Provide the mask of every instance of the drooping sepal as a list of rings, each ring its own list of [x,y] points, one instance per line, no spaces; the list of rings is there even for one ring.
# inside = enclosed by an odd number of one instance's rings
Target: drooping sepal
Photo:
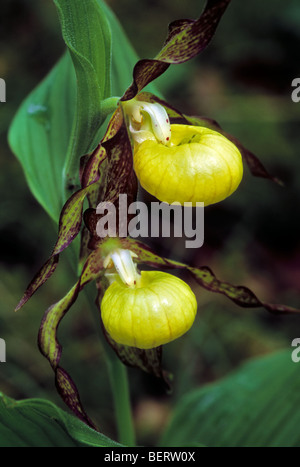
[[[70,290],[65,297],[55,304],[50,307],[45,313],[39,331],[38,342],[41,353],[47,358],[55,374],[55,383],[59,393],[64,401],[77,417],[93,428],[97,429],[94,424],[87,415],[81,403],[78,391],[74,382],[71,377],[60,365],[60,361],[62,353],[62,347],[57,338],[58,327],[66,314],[77,299],[79,293],[87,283],[98,278],[103,273],[103,263],[100,249],[92,252],[88,258],[85,264],[80,277],[76,284]]]
[[[208,266],[199,267],[192,267],[177,261],[161,257],[145,244],[139,241],[128,238],[121,241],[124,248],[128,248],[132,251],[136,253],[138,257],[137,262],[141,264],[145,264],[152,267],[164,269],[182,269],[188,271],[196,282],[202,287],[211,292],[224,295],[239,306],[245,308],[257,308],[262,307],[274,314],[300,313],[300,309],[280,304],[272,304],[259,299],[250,289],[244,286],[237,286],[218,279]]]
[[[50,278],[56,269],[59,259],[59,255],[53,255],[49,259],[42,267],[32,280],[28,286],[22,298],[14,310],[17,311],[22,308],[25,304],[40,287]]]
[[[202,52],[210,43],[215,33],[217,27],[221,19],[231,0],[208,0],[205,8],[199,19],[195,20],[181,20],[173,22],[169,27],[169,31],[168,36],[162,49],[153,60],[140,60],[136,65],[133,72],[133,82],[122,98],[123,101],[132,99],[147,85],[164,73],[171,64],[178,64],[186,62]]]
[[[95,209],[101,200],[116,202],[120,193],[128,195],[128,203],[135,201],[137,192],[137,180],[133,168],[131,146],[126,128],[123,119],[122,111],[118,107],[111,119],[104,137],[102,141],[91,154],[81,159],[81,166],[80,175],[82,188],[72,195],[63,207],[60,217],[57,241],[50,257],[29,285],[24,295],[17,306],[18,311],[31,297],[51,276],[54,272],[58,263],[59,256],[73,241],[81,231],[83,220],[83,207],[85,199],[88,198],[91,209]],[[90,233],[85,232],[85,249],[97,232],[87,223]],[[101,171],[103,163],[106,163],[105,172]],[[99,216],[95,217],[96,226]]]

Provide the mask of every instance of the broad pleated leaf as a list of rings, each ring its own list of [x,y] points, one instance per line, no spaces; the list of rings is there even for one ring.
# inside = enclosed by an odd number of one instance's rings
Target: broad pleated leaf
[[[76,112],[65,167],[67,188],[70,187],[69,193],[75,187],[79,188],[79,178],[78,173],[80,157],[92,150],[99,140],[98,136],[101,125],[106,117],[101,110],[101,102],[111,96],[111,46],[112,40],[111,31],[107,17],[100,4],[97,0],[91,0],[87,3],[80,0],[74,0],[70,3],[63,0],[54,0],[60,18],[63,37],[69,50],[74,66],[77,81]]]
[[[111,47],[112,47],[111,80],[111,92],[112,96],[121,96],[131,83],[132,79],[132,70],[135,64],[138,60],[138,56],[126,35],[119,21],[105,2],[101,0],[97,0],[99,4],[105,13],[110,25],[112,37],[112,42]],[[155,92],[155,89],[153,85],[151,92]]]
[[[283,352],[251,361],[235,372],[221,381],[207,385],[188,394],[178,401],[174,414],[167,429],[160,442],[160,446],[185,446],[188,442],[200,443],[209,447],[298,447],[300,442],[300,382],[298,365],[292,362],[290,352]]]
[[[78,188],[78,179],[80,156],[93,149],[100,139],[97,134],[106,115],[102,115],[100,98],[110,97],[110,89],[114,95],[122,95],[130,83],[132,75],[132,69],[138,58],[118,21],[108,7],[100,0],[90,2],[87,10],[87,3],[78,0],[74,2],[57,2],[61,15],[65,39],[70,47],[74,64],[68,51],[45,79],[24,101],[14,119],[9,132],[9,142],[12,150],[19,160],[24,170],[27,182],[34,196],[53,219],[58,222],[61,209],[68,196]],[[74,156],[74,163],[67,172],[66,166],[72,157],[71,152]],[[71,8],[69,21],[65,9],[68,4]]]
[[[69,54],[65,54],[47,77],[26,99],[22,104],[12,123],[9,133],[9,142],[12,150],[19,160],[24,170],[27,182],[34,196],[50,216],[57,222],[64,201],[63,184],[63,171],[69,144],[76,107],[76,78],[72,62]]]
[[[65,412],[49,401],[40,399],[32,399],[17,401],[10,398],[0,393],[0,447],[110,447],[112,448],[121,447],[119,444],[100,433],[90,428],[79,420]]]

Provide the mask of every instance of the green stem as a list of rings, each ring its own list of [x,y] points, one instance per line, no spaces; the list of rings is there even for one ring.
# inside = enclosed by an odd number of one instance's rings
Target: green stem
[[[106,353],[107,359],[107,364],[113,395],[116,419],[118,430],[118,439],[121,444],[132,447],[136,445],[134,428],[133,424],[130,399],[127,371],[126,367],[122,363],[115,354],[110,351]]]
[[[114,97],[114,96],[106,99],[101,102],[101,113],[106,117],[115,111],[118,105],[119,100],[120,102],[120,97]]]
[[[64,199],[66,200],[76,191],[80,189],[79,180],[79,161],[82,154],[78,154],[78,151],[75,142],[69,150],[64,168],[63,175],[63,187],[62,185]],[[101,102],[100,106],[101,116],[102,122],[105,122],[106,118],[116,110],[120,97],[113,96],[105,99]],[[76,124],[72,131],[72,136],[71,140],[76,140]]]

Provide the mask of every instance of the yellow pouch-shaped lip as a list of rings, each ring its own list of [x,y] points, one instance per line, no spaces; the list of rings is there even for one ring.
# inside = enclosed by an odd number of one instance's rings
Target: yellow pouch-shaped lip
[[[187,332],[193,324],[197,310],[197,302],[194,294],[188,285],[180,279],[172,275],[159,271],[142,271],[138,287],[128,287],[119,279],[112,283],[106,291],[101,304],[101,315],[104,327],[108,333],[117,343],[143,349],[154,348],[172,341]]]
[[[171,129],[171,143],[170,147],[153,140],[147,140],[134,146],[134,169],[143,188],[161,201],[169,203],[177,202],[181,204],[189,201],[195,206],[197,202],[203,202],[205,206],[219,202],[231,195],[237,188],[242,180],[243,170],[242,157],[237,147],[221,134],[208,128],[186,125],[172,124]]]

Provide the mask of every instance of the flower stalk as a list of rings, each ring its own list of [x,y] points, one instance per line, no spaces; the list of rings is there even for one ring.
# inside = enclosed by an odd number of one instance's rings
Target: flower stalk
[[[119,442],[124,445],[130,447],[134,447],[136,444],[135,433],[132,415],[132,411],[130,399],[130,394],[127,369],[108,345],[106,345],[107,348],[106,359],[110,382],[112,390],[118,433]]]

